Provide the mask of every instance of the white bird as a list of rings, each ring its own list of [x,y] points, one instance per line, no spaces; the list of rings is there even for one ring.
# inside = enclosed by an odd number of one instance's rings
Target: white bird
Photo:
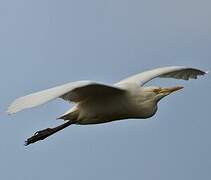
[[[151,70],[132,76],[113,85],[108,85],[91,81],[81,81],[73,82],[35,93],[17,99],[8,107],[8,113],[12,114],[28,108],[37,107],[35,106],[41,105],[57,98],[61,98],[67,101],[75,102],[75,106],[58,118],[68,122],[54,128],[49,128],[36,132],[35,135],[26,140],[26,145],[33,143],[39,140],[42,140],[72,124],[78,124],[82,125],[103,123],[117,120],[133,118],[138,119],[151,117],[156,113],[158,102],[164,97],[174,92],[183,88],[184,87],[178,86],[169,88],[153,87],[149,87],[143,86],[148,82],[156,77],[167,78],[173,78],[186,80],[193,79],[197,79],[198,76],[208,73],[197,69],[178,66],[172,66],[168,67],[164,67]]]

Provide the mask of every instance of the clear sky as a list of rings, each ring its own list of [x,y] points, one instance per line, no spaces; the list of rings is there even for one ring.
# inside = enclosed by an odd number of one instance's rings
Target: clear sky
[[[67,110],[70,105],[60,100],[54,101],[41,107],[24,111],[13,116],[7,116],[5,112],[7,106],[17,97],[33,92],[68,82],[88,79],[110,83],[114,83],[123,78],[148,69],[169,65],[182,65],[200,68],[204,70],[211,70],[211,0],[205,0],[140,0],[35,0],[0,0],[0,75],[1,87],[0,120],[0,180],[18,180],[69,179],[82,180],[86,179],[99,180],[117,179],[126,180],[136,179],[153,180],[196,180],[200,179],[207,180],[211,178],[211,124],[210,107],[211,79],[209,75],[198,80],[184,81],[161,79],[154,80],[152,84],[165,86],[176,85],[184,85],[186,89],[164,99],[159,105],[159,112],[147,121],[137,120],[129,120],[99,125],[83,126],[72,126],[44,141],[25,147],[24,140],[38,130],[60,124],[55,118]]]

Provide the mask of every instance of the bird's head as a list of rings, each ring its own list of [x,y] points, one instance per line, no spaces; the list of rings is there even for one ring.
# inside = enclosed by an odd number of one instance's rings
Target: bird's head
[[[162,98],[171,94],[172,93],[184,88],[185,87],[180,86],[176,86],[174,87],[170,87],[166,88],[165,86],[165,88],[159,87],[145,87],[144,90],[146,96],[145,96],[147,99],[151,99],[157,102],[161,100]]]

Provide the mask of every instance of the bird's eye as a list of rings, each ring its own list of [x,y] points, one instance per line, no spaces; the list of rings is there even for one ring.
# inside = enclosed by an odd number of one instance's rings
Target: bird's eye
[[[162,88],[156,88],[152,90],[154,91],[153,92],[157,94],[159,94],[161,92]]]

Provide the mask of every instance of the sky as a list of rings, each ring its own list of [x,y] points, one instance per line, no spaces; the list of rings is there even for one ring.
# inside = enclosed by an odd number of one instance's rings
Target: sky
[[[9,180],[75,179],[80,180],[88,179],[97,180],[117,179],[126,180],[134,179],[157,180],[187,180],[210,179],[211,161],[211,135],[210,106],[211,79],[210,74],[197,80],[186,81],[167,79],[157,79],[149,84],[162,86],[181,85],[186,86],[183,90],[162,100],[159,104],[159,110],[155,116],[147,120],[128,120],[97,125],[80,126],[74,125],[41,142],[25,147],[23,142],[36,131],[63,123],[55,118],[64,113],[72,105],[60,100],[56,100],[40,107],[24,111],[12,116],[6,115],[7,106],[17,97],[65,83],[80,80],[92,80],[112,84],[128,76],[150,69],[162,66],[180,65],[199,68],[203,70],[211,70],[211,22],[210,0],[153,0],[59,0],[0,0],[0,70],[1,92],[0,115],[0,179]]]

